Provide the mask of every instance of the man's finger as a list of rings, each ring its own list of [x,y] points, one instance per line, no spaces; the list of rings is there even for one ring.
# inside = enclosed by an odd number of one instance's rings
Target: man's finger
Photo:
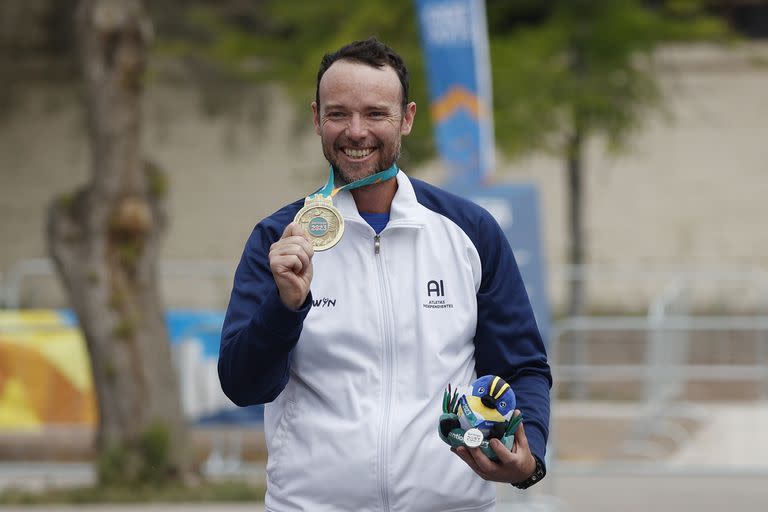
[[[273,266],[276,259],[284,256],[295,255],[300,258],[304,267],[308,267],[314,254],[314,250],[310,242],[299,236],[291,236],[280,240],[272,244],[269,254],[270,264]]]
[[[468,450],[470,454],[478,468],[480,473],[485,474],[490,474],[494,472],[498,468],[497,464],[485,455],[480,448],[475,447]]]
[[[306,268],[301,258],[298,254],[285,254],[279,255],[271,259],[270,266],[273,271],[279,272],[284,268],[289,270],[295,274],[300,274],[304,268]]]
[[[514,462],[515,458],[511,451],[498,439],[491,439],[489,443],[491,448],[499,459],[502,464],[510,463]]]
[[[270,247],[270,253],[277,252],[286,252],[286,248],[293,246],[301,247],[311,258],[314,253],[314,248],[311,243],[304,237],[296,235],[291,235],[274,242]]]
[[[270,257],[274,259],[282,257],[295,255],[300,259],[305,266],[309,266],[312,256],[312,248],[308,246],[308,242],[298,237],[292,237],[283,241],[271,249]]]
[[[522,450],[526,451],[529,449],[528,444],[527,437],[524,428],[524,424],[521,422],[514,434],[515,444],[519,446]]]
[[[281,237],[282,238],[286,238],[292,236],[300,236],[308,241],[309,237],[308,233],[298,224],[294,222],[290,222],[286,227]]]

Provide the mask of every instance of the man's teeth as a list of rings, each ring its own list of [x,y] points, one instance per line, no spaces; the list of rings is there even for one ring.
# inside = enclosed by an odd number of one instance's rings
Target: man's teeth
[[[373,148],[357,149],[345,148],[344,151],[347,156],[354,158],[362,158],[368,156],[373,150]]]

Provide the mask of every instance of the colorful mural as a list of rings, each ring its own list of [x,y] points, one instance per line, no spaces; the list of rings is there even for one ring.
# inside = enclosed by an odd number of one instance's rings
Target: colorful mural
[[[78,328],[75,316],[69,310],[0,310],[0,430],[33,430],[49,424],[94,426],[97,420],[95,393],[91,379],[90,361],[85,342]],[[217,366],[219,339],[224,313],[219,311],[197,311],[173,310],[165,313],[175,366],[178,373],[182,404],[189,421],[199,424],[248,423],[263,421],[263,409],[259,406],[240,408],[233,405],[221,390],[218,379]]]
[[[93,425],[96,420],[96,409],[88,355],[81,333],[74,325],[71,315],[54,310],[27,310],[23,311],[0,311],[0,429],[36,429],[46,424],[78,424]]]

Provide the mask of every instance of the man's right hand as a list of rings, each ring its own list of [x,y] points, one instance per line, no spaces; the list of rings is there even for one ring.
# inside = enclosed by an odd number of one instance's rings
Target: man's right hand
[[[313,273],[312,260],[314,249],[309,240],[309,236],[297,223],[290,223],[284,231],[280,239],[271,246],[269,254],[270,267],[282,301],[286,307],[296,311],[304,302],[309,292]]]

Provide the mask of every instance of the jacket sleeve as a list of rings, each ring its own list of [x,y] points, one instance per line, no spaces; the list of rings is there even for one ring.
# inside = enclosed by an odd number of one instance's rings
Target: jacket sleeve
[[[268,262],[269,247],[280,237],[280,226],[263,220],[253,231],[246,245],[235,274],[233,288],[222,331],[218,365],[218,371],[222,390],[238,407],[266,403],[275,399],[284,388],[288,381],[291,355],[301,333],[303,322],[311,306],[311,293],[298,311],[287,308],[281,301]]]
[[[517,401],[517,408],[521,410],[526,433],[532,453],[544,464],[549,429],[551,374],[545,347],[538,329],[530,302],[511,248],[502,230],[489,214],[481,219],[479,246],[482,268],[481,284],[477,296],[478,315],[475,342],[476,371],[478,376],[491,374],[501,376],[508,382],[515,393]]]

